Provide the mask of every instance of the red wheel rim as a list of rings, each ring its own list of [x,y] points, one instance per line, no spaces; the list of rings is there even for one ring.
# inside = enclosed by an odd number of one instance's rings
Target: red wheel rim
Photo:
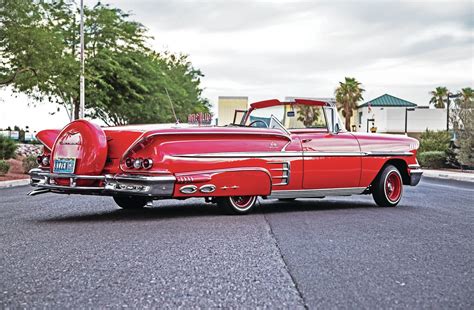
[[[393,171],[391,171],[386,178],[385,186],[385,190],[386,196],[391,202],[396,202],[400,199],[402,188],[402,182],[400,176],[397,172]]]
[[[231,197],[232,201],[237,208],[244,209],[248,207],[252,204],[254,196],[237,196],[235,197]]]

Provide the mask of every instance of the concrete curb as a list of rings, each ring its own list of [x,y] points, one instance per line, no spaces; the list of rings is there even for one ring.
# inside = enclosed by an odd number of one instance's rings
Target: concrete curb
[[[7,188],[20,186],[24,186],[29,184],[30,180],[28,179],[18,179],[18,180],[0,181],[0,188]]]
[[[467,182],[474,182],[474,173],[458,172],[439,170],[431,170],[423,169],[424,173],[423,172],[423,177],[434,178],[440,179],[453,180]]]

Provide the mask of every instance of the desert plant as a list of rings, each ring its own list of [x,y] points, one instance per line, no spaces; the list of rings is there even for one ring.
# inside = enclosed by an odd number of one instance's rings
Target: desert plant
[[[6,161],[4,160],[0,160],[0,175],[4,175],[8,172],[10,168],[10,164]]]
[[[424,167],[429,168],[433,168],[435,169],[444,167],[446,165],[447,157],[446,153],[443,151],[429,151],[421,153],[418,156],[418,160],[421,166]]]
[[[37,160],[36,156],[26,156],[22,161],[22,165],[24,173],[28,173],[31,169],[39,167],[38,166]]]
[[[0,135],[0,159],[4,159],[3,160],[12,158],[15,156],[15,152],[17,147],[17,144],[12,140],[7,137]]]
[[[421,134],[420,139],[420,147],[418,152],[420,153],[433,151],[437,151],[446,152],[449,148],[451,140],[451,134],[445,131],[435,131],[427,130]]]

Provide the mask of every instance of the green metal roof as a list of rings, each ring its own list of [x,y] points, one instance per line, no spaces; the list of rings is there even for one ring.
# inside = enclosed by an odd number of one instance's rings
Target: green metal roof
[[[384,95],[378,97],[362,104],[362,105],[358,106],[358,108],[366,107],[370,104],[371,107],[414,107],[418,106],[416,104],[388,94],[384,94]]]

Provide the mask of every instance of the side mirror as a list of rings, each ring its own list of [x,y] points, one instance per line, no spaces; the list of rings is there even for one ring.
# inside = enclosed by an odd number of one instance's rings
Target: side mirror
[[[339,127],[339,123],[336,123],[334,127],[334,129],[335,133],[339,133],[341,130],[340,125]]]

